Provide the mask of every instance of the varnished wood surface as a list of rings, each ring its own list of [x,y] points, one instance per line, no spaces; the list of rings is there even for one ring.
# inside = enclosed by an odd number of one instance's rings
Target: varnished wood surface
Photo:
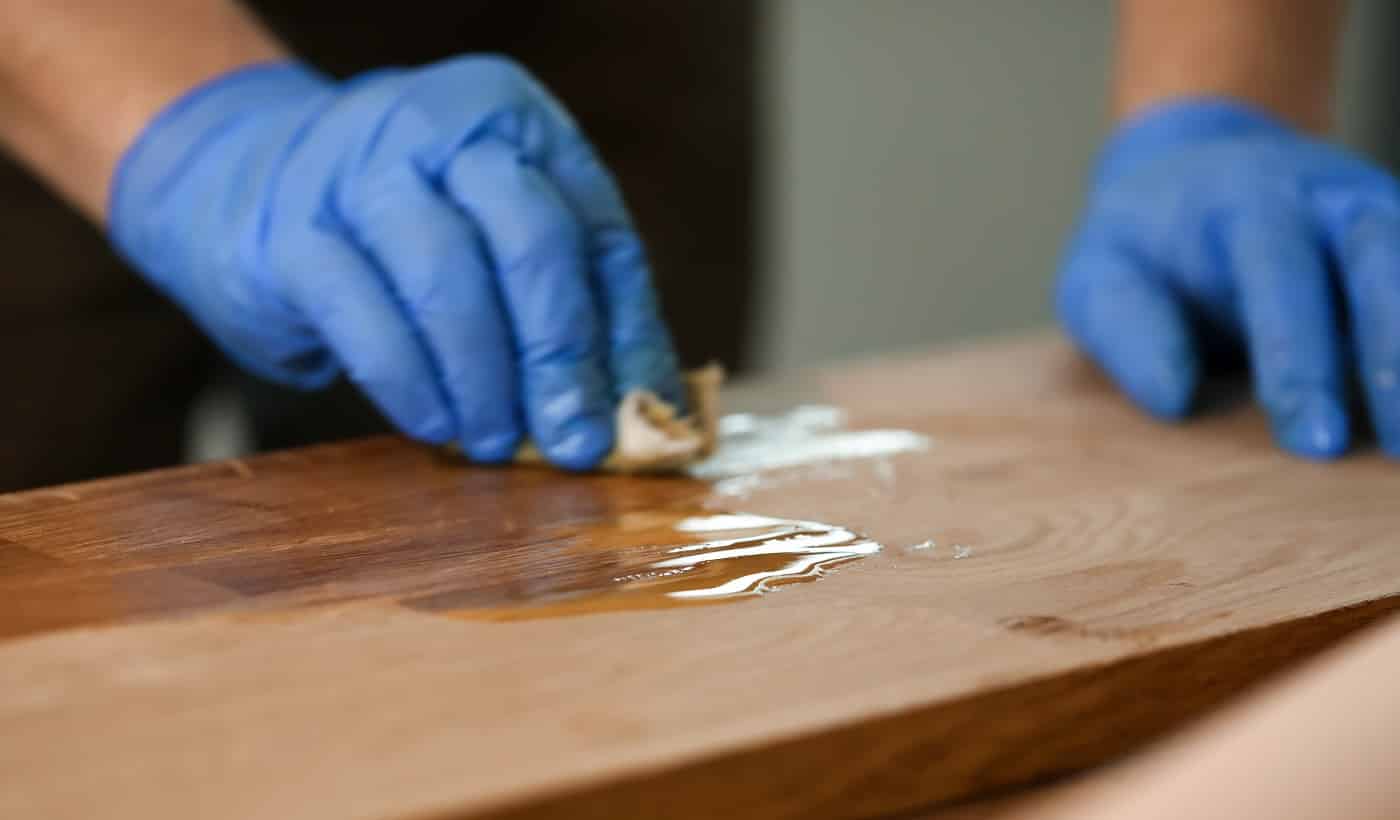
[[[0,816],[106,817],[872,817],[1005,786],[1110,758],[1237,693],[1243,687],[1400,605],[1400,470],[1371,454],[1323,467],[1277,454],[1254,411],[1229,412],[1180,429],[1144,421],[1060,344],[1043,338],[832,369],[811,380],[807,394],[848,408],[853,427],[906,427],[934,437],[927,451],[805,475],[799,470],[743,499],[715,497],[702,483],[468,468],[388,438],[0,497]],[[459,617],[420,602],[465,597],[481,608],[610,573],[631,561],[628,521],[709,508],[827,521],[866,534],[886,546],[882,555],[844,565],[828,578],[737,604],[494,622]],[[938,549],[907,549],[932,538]]]

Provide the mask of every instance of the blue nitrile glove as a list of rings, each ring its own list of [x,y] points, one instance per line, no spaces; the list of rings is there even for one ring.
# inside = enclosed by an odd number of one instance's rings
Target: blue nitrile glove
[[[1071,336],[1140,406],[1162,418],[1179,418],[1188,411],[1204,370],[1221,358],[1246,353],[1257,398],[1271,418],[1276,439],[1286,449],[1309,458],[1329,458],[1344,452],[1350,439],[1346,386],[1353,372],[1363,382],[1372,421],[1385,451],[1400,457],[1400,211],[1400,189],[1389,175],[1333,146],[1308,138],[1258,110],[1218,98],[1167,104],[1128,121],[1105,145],[1087,210],[1065,260],[1057,296],[1059,313]]]
[[[503,58],[473,55],[414,70],[383,70],[338,84],[296,63],[257,65],[217,78],[174,102],[152,122],[124,157],[114,179],[109,218],[112,238],[129,260],[187,310],[236,362],[265,378],[306,389],[325,385],[343,370],[407,434],[431,442],[459,441],[469,455],[484,462],[507,459],[527,432],[555,464],[575,469],[591,467],[613,446],[612,406],[631,387],[647,387],[675,403],[681,400],[675,355],[659,314],[642,248],[614,183],[567,113],[522,69]]]

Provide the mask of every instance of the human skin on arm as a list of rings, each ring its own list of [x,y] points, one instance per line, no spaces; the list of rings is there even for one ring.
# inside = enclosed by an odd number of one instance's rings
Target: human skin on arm
[[[181,305],[238,364],[264,378],[306,389],[321,387],[343,372],[407,435],[436,444],[455,442],[475,461],[508,462],[528,437],[551,462],[573,470],[595,467],[613,446],[613,410],[623,394],[646,389],[678,407],[684,403],[675,354],[656,301],[644,250],[615,183],[568,113],[522,67],[495,55],[467,55],[420,68],[385,68],[339,83],[295,59],[244,10],[230,0],[0,0],[0,141],[107,231],[120,252],[157,287]]]
[[[0,139],[20,159],[96,223],[105,222],[110,182],[120,157],[157,113],[190,89],[217,76],[250,64],[287,59],[290,53],[248,12],[234,3],[214,0],[0,0]]]
[[[1347,3],[1340,0],[1124,0],[1119,4],[1116,69],[1113,92],[1113,116],[1118,123],[1164,102],[1187,97],[1218,96],[1245,101],[1303,129],[1322,134],[1331,124],[1336,64]]]
[[[1114,108],[1118,120],[1098,159],[1084,215],[1063,263],[1056,305],[1069,334],[1144,410],[1168,420],[1186,417],[1206,371],[1238,361],[1247,362],[1257,399],[1269,415],[1279,445],[1304,457],[1330,459],[1348,450],[1359,417],[1368,414],[1384,451],[1400,457],[1400,276],[1400,192],[1390,175],[1322,139],[1330,120],[1332,82],[1345,6],[1335,0],[1126,0],[1121,4],[1120,41]],[[1353,375],[1365,390],[1365,407],[1352,407],[1348,387]]]

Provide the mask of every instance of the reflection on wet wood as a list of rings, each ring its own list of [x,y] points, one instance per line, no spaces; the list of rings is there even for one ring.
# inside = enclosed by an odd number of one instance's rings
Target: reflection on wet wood
[[[1332,467],[1296,462],[1272,449],[1263,420],[1246,408],[1173,429],[1142,419],[1057,341],[1038,339],[830,370],[784,396],[845,406],[856,428],[908,429],[931,438],[926,450],[820,467],[798,466],[715,493],[701,482],[468,468],[396,439],[379,439],[0,497],[0,816],[615,817],[647,813],[675,817],[870,817],[999,788],[1114,757],[1395,608],[1400,599],[1400,470],[1369,454]],[[664,572],[695,543],[741,539],[730,547],[750,550],[772,536],[677,531],[678,523],[729,512],[827,524],[852,536],[817,548],[879,543],[881,552],[838,563],[828,577],[715,606],[679,605],[666,593],[705,590],[775,568],[747,552],[697,586],[670,586]]]
[[[876,554],[880,545],[845,529],[814,522],[735,514],[643,514],[632,514],[570,536],[557,547],[565,572],[532,575],[529,586],[487,590],[475,585],[402,601],[409,608],[480,620],[504,621],[732,603],[755,599],[789,585],[819,580],[838,566]],[[579,564],[590,566],[590,572],[579,572]]]

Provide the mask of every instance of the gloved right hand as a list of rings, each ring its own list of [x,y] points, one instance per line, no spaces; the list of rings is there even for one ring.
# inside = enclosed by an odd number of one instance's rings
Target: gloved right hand
[[[647,388],[679,406],[683,400],[674,351],[659,313],[642,247],[614,183],[570,117],[529,75],[508,60],[467,56],[417,70],[385,70],[338,84],[296,63],[252,66],[212,80],[176,101],[151,122],[122,159],[112,186],[109,219],[112,240],[137,269],[184,307],[233,359],[263,377],[307,389],[325,385],[343,370],[407,434],[433,443],[457,440],[473,459],[490,462],[509,459],[527,432],[554,463],[577,470],[592,467],[613,447],[613,405],[630,388]]]
[[[1277,441],[1291,452],[1314,458],[1330,458],[1346,450],[1352,433],[1347,379],[1359,375],[1382,447],[1400,457],[1400,187],[1388,174],[1335,147],[1307,137],[1257,109],[1224,99],[1193,99],[1162,105],[1125,122],[1104,148],[1083,218],[1065,259],[1058,291],[1058,311],[1071,336],[1142,407],[1160,417],[1177,419],[1188,412],[1205,369],[1239,357],[1248,359],[1257,399],[1270,416]]]

